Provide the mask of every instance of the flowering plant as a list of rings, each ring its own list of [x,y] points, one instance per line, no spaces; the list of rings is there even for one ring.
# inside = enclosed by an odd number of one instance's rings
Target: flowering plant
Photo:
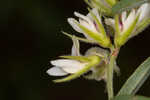
[[[143,31],[150,23],[150,3],[146,2],[142,3],[139,7],[133,7],[130,9],[117,13],[113,13],[113,8],[122,2],[126,1],[124,0],[84,0],[89,6],[89,12],[87,15],[83,15],[77,12],[74,13],[75,16],[79,18],[79,20],[72,18],[68,18],[68,22],[76,32],[83,34],[83,37],[76,36],[63,32],[63,33],[71,38],[73,42],[72,50],[70,55],[60,56],[63,59],[54,60],[50,62],[54,67],[50,68],[47,73],[52,76],[67,76],[61,79],[54,80],[54,82],[64,82],[80,77],[81,75],[88,79],[94,79],[98,81],[103,80],[106,82],[108,97],[109,100],[113,99],[114,100],[122,100],[123,98],[127,98],[124,100],[132,100],[136,98],[139,100],[150,100],[149,98],[138,96],[134,96],[134,95],[149,75],[150,65],[150,57],[141,65],[136,70],[126,82],[116,96],[114,96],[113,87],[113,72],[120,73],[120,70],[117,64],[116,60],[119,53],[121,47],[131,38],[137,35]],[[82,41],[88,43],[96,44],[100,47],[93,47],[87,50],[85,54],[80,54],[80,45],[79,41]],[[92,72],[88,75],[84,74],[90,71]],[[130,0],[126,0],[127,3]]]

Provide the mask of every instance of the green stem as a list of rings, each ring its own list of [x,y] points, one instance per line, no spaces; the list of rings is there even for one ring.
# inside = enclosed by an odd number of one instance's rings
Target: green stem
[[[114,97],[113,84],[113,73],[114,65],[118,52],[118,50],[113,48],[111,49],[111,53],[112,53],[110,57],[110,61],[108,65],[107,72],[107,87],[108,95],[108,99],[110,100]]]

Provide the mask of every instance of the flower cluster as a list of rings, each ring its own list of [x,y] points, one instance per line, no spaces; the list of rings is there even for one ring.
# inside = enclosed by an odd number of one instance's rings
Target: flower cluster
[[[71,38],[72,38],[73,44],[72,48],[71,55],[67,56],[61,56],[62,59],[54,60],[50,62],[54,67],[50,68],[47,72],[49,75],[54,76],[66,76],[67,74],[67,77],[60,79],[54,81],[57,82],[62,82],[71,80],[76,78],[82,75],[86,78],[91,79],[100,80],[104,79],[106,81],[108,75],[106,70],[108,69],[108,65],[110,62],[110,56],[113,55],[117,56],[117,53],[121,46],[122,46],[131,38],[137,35],[138,34],[147,27],[150,23],[150,3],[145,3],[140,6],[141,7],[134,8],[129,11],[125,11],[118,14],[112,15],[111,10],[112,6],[118,1],[116,0],[85,0],[86,2],[90,7],[89,12],[87,15],[83,15],[77,12],[74,12],[74,15],[80,19],[78,20],[77,20],[73,18],[68,18],[68,22],[72,27],[74,30],[81,34],[83,34],[83,37],[80,37],[68,34],[69,33],[63,32],[63,33]],[[99,47],[93,47],[87,50],[87,51],[83,56],[80,52],[80,48],[79,41],[95,44],[99,45]],[[113,70],[117,72],[119,72],[119,68],[117,67],[116,60],[113,64]],[[92,72],[88,75],[83,75],[88,72],[90,71]]]

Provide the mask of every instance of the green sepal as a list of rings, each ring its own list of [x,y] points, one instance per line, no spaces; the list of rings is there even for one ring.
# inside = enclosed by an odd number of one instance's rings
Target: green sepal
[[[98,26],[98,31],[104,35],[106,38],[106,33],[103,25],[99,20],[95,14],[89,9],[88,9],[90,14]],[[101,20],[101,15],[100,18]]]
[[[131,35],[137,24],[139,17],[139,15],[138,15],[129,27],[125,32],[119,34],[119,36],[115,37],[115,43],[116,47],[120,48],[121,46],[125,44]]]
[[[148,19],[143,20],[138,26],[137,25],[136,32],[130,37],[133,37],[139,34],[140,33],[146,28],[150,25],[150,18]]]
[[[94,41],[90,40],[79,37],[78,37],[74,35],[68,34],[70,33],[64,32],[62,31],[63,34],[71,38],[72,39],[74,37],[79,40],[87,43],[97,43]]]
[[[53,81],[57,83],[69,81],[79,77],[83,74],[89,71],[90,69],[98,64],[99,64],[99,63],[101,60],[101,58],[97,56],[92,56],[88,57],[90,60],[85,67],[81,70],[71,75],[70,75],[67,77],[60,79],[55,80]]]
[[[91,31],[82,25],[78,23],[76,23],[84,32],[86,34],[93,39],[98,42],[99,45],[105,47],[106,48],[110,48],[111,44],[110,40],[109,39],[104,37],[102,34],[94,32]]]
[[[115,32],[115,37],[118,37],[121,31],[119,25],[119,15],[117,15],[119,14],[115,15],[115,28],[116,34]]]
[[[89,62],[91,60],[87,57],[83,56],[61,56],[59,57],[68,59],[77,60],[83,62]]]
[[[99,20],[95,14],[89,9],[88,8],[89,12],[94,20],[98,26],[98,31],[101,32],[99,33],[103,35],[103,39],[104,38],[108,41],[110,41],[109,37],[107,35],[104,27],[101,21],[101,20]],[[101,15],[100,18],[101,19]]]

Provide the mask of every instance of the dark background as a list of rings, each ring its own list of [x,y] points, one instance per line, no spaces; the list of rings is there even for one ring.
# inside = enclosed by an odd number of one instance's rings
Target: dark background
[[[106,100],[107,96],[105,89],[105,85],[103,81],[99,82],[86,80],[82,78],[77,79],[70,82],[57,84],[53,83],[52,80],[57,78],[48,76],[45,72],[51,67],[49,63],[50,60],[55,59],[60,55],[70,53],[72,43],[70,39],[63,35],[60,31],[63,30],[69,32],[74,32],[72,28],[69,25],[66,20],[69,17],[73,17],[73,12],[76,11],[87,14],[86,5],[82,0],[15,0],[3,1],[1,4],[0,25],[0,29],[1,37],[0,35],[1,63],[1,70],[0,77],[1,75],[0,90],[0,100],[63,100]],[[120,77],[115,76],[114,80],[114,84],[115,94],[119,90],[121,86],[136,68],[140,63],[150,56],[150,27],[149,27],[139,35],[129,41],[126,45],[122,47],[118,60],[118,64],[120,67],[122,72]],[[150,96],[150,77],[144,84],[138,93],[139,94],[147,96]],[[86,48],[86,44],[81,44],[82,48],[82,53]]]

